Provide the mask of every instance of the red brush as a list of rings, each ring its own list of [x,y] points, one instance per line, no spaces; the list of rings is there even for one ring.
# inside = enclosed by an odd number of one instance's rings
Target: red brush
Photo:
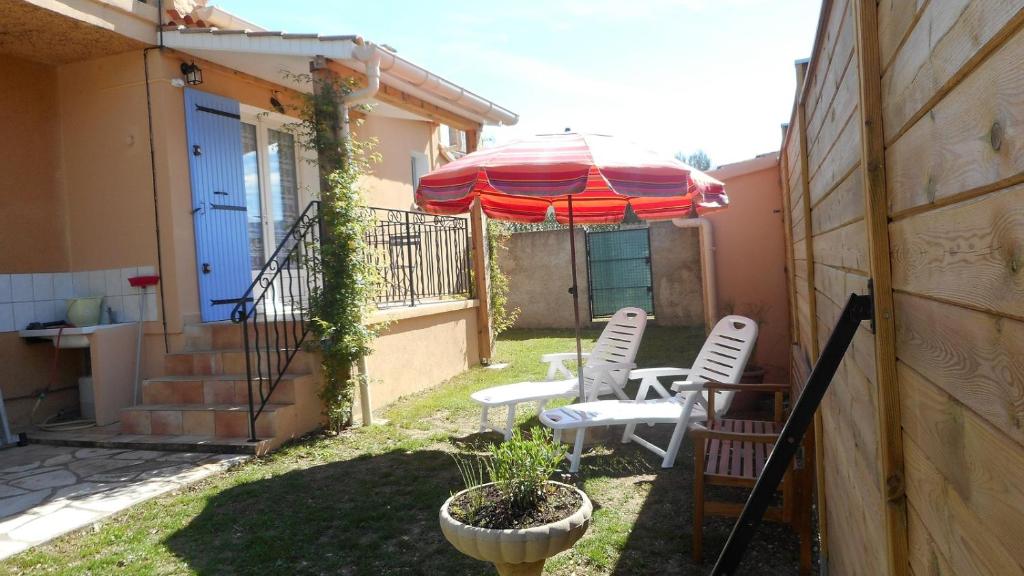
[[[144,288],[158,284],[160,278],[156,275],[147,275],[143,276],[138,276],[129,278],[129,284],[133,287],[140,288]]]

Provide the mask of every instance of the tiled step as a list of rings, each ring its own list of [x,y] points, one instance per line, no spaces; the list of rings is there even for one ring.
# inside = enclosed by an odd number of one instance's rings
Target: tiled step
[[[158,450],[200,453],[264,455],[282,443],[276,439],[259,439],[255,442],[249,442],[247,438],[217,438],[213,436],[181,435],[141,435],[121,433],[116,431],[33,431],[28,434],[29,443],[63,446],[143,450]]]
[[[243,373],[229,375],[198,375],[170,376],[148,379],[142,383],[142,404],[246,404],[248,400],[248,383]],[[284,374],[272,393],[272,401],[277,404],[290,404],[295,402],[296,385],[304,385],[313,378],[309,375]],[[260,381],[254,381],[254,399],[259,400],[259,394],[256,386],[268,386],[270,381],[264,379]]]
[[[243,404],[144,404],[121,410],[121,433],[132,435],[166,435],[211,436],[218,438],[248,438],[248,406]],[[267,404],[256,421],[256,437],[269,439],[290,434],[294,425],[294,406],[285,404]]]
[[[189,325],[185,327],[185,341],[186,351],[225,350],[242,349],[244,345],[241,325],[228,321]],[[274,341],[275,331],[281,345],[285,345],[285,336],[287,332],[287,344],[292,347],[295,339],[301,335],[295,320],[259,323],[259,340],[265,344],[268,333],[271,341]],[[250,342],[254,339],[254,327],[251,324],[247,325]]]
[[[165,373],[175,375],[203,375],[246,374],[246,355],[243,349],[226,349],[224,350],[206,350],[169,354],[165,356]],[[287,374],[310,374],[310,353],[299,350],[286,369]],[[258,361],[265,374],[268,370],[267,362],[268,358],[267,352],[249,352],[254,370]],[[279,358],[283,361],[286,351],[270,352],[270,370],[277,373]]]

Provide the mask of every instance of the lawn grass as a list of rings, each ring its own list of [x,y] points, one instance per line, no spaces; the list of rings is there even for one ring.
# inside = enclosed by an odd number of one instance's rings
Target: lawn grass
[[[468,398],[469,392],[492,385],[543,377],[546,368],[537,360],[542,353],[574,350],[573,337],[569,331],[512,331],[499,340],[495,358],[510,365],[503,369],[474,368],[438,388],[401,400],[382,413],[388,424],[351,430],[337,437],[312,437],[222,475],[134,507],[92,528],[79,531],[14,557],[0,565],[0,574],[123,574],[128,575],[171,574],[494,574],[492,566],[460,555],[442,538],[437,522],[438,507],[461,485],[451,454],[483,450],[500,436],[477,433],[479,410]],[[692,524],[692,449],[686,440],[675,468],[661,471],[657,457],[632,445],[618,444],[613,430],[610,441],[584,454],[581,476],[574,478],[596,505],[592,528],[576,547],[548,561],[546,574],[703,574],[710,569],[710,560],[700,567],[689,559]],[[642,366],[689,366],[704,337],[700,330],[648,327],[637,363]],[[797,540],[787,528],[765,525],[750,550],[748,568],[759,574],[793,574],[797,563]],[[710,557],[721,547],[733,522],[726,519],[709,519],[705,525],[705,547]],[[664,444],[669,426],[651,428],[652,439]],[[537,421],[530,410],[520,412],[519,424],[529,426]],[[587,332],[588,347],[597,333]]]

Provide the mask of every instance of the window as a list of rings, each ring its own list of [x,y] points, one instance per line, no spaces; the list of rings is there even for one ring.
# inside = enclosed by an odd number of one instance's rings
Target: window
[[[420,178],[429,172],[429,164],[427,156],[420,152],[412,152],[410,161],[411,163],[411,179],[412,185],[414,192],[418,187]]]
[[[275,120],[264,113],[254,115],[244,114],[241,128],[244,185],[245,184],[251,266],[254,271],[261,269],[294,223],[301,209],[299,197],[299,169],[295,137],[284,129],[285,120]]]

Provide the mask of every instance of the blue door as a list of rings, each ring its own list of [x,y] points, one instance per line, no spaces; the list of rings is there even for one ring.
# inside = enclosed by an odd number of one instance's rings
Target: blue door
[[[191,89],[185,89],[186,124],[199,289],[201,318],[205,322],[229,319],[232,310],[251,283],[241,136],[240,107],[237,101]]]

